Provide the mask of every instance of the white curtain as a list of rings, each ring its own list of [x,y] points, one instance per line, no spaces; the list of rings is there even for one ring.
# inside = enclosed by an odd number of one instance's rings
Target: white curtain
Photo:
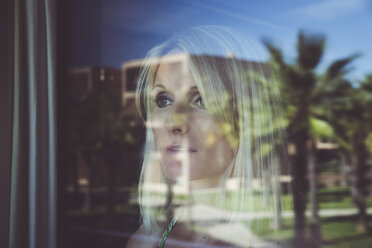
[[[56,5],[55,0],[14,0],[14,40],[13,61],[14,65],[13,86],[13,120],[12,143],[11,192],[11,204],[10,217],[9,248],[56,248],[56,242],[56,151],[56,102],[55,95],[56,81],[55,77],[56,73]]]

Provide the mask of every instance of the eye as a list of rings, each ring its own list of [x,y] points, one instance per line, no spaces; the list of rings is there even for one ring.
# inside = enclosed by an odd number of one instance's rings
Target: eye
[[[159,108],[163,108],[172,104],[173,100],[168,96],[164,94],[160,94],[156,97],[155,102]]]
[[[194,101],[193,102],[194,105],[196,105],[201,108],[205,108],[202,97],[199,95],[197,96],[196,96]]]

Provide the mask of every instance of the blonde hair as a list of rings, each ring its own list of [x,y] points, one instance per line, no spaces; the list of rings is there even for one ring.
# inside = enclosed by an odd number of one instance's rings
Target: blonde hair
[[[178,35],[166,42],[153,48],[148,54],[143,63],[139,77],[136,94],[136,101],[142,117],[146,120],[151,120],[153,104],[150,94],[160,58],[175,49],[188,54],[188,64],[204,102],[205,108],[218,124],[230,143],[235,149],[235,158],[225,173],[224,181],[231,177],[239,178],[241,186],[239,192],[233,195],[232,202],[231,216],[236,216],[246,211],[253,213],[254,208],[253,189],[252,185],[253,179],[257,178],[260,185],[267,189],[262,195],[269,193],[271,202],[269,207],[274,214],[278,213],[277,203],[280,198],[279,180],[279,154],[286,154],[279,150],[285,147],[285,139],[283,130],[286,125],[279,94],[279,90],[274,77],[267,64],[256,62],[247,62],[248,58],[263,59],[257,55],[258,47],[249,39],[240,33],[227,28],[212,26],[196,27]],[[139,199],[144,228],[148,230],[157,228],[157,221],[162,213],[158,211],[151,210],[150,206],[153,199],[151,192],[146,191],[143,186],[150,181],[154,171],[160,169],[156,164],[156,150],[154,136],[151,128],[147,126],[146,140],[143,164],[139,185]],[[218,201],[222,205],[225,198],[221,197]]]

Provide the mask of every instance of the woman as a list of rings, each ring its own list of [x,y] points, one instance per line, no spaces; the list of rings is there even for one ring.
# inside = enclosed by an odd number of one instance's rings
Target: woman
[[[280,203],[278,183],[278,152],[283,140],[281,129],[284,120],[277,88],[274,78],[267,65],[255,62],[248,62],[257,52],[251,41],[240,34],[229,29],[213,26],[195,28],[186,33],[180,34],[151,50],[142,66],[137,88],[137,102],[142,116],[146,122],[147,130],[143,166],[139,186],[139,202],[141,207],[142,221],[141,227],[128,243],[128,247],[248,247],[252,242],[248,226],[255,209],[263,207],[274,214],[278,214]],[[168,185],[168,194],[156,192],[155,187],[162,183]],[[180,197],[173,197],[173,189],[179,187]],[[243,224],[236,225],[241,219]]]

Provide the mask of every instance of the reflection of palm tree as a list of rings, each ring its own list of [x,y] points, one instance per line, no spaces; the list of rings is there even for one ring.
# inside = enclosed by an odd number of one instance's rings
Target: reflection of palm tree
[[[325,39],[322,35],[311,35],[299,32],[297,43],[297,60],[295,64],[289,64],[285,62],[281,51],[268,41],[264,42],[271,55],[271,61],[276,72],[281,82],[281,90],[283,99],[285,104],[289,119],[289,141],[295,147],[292,162],[292,173],[293,177],[292,184],[293,199],[295,216],[295,241],[299,246],[304,244],[305,236],[305,221],[306,197],[308,190],[306,183],[306,177],[309,163],[311,165],[310,178],[313,178],[311,200],[312,198],[313,213],[311,222],[314,245],[318,244],[321,240],[319,228],[319,222],[317,214],[316,179],[315,141],[314,136],[317,130],[316,126],[321,123],[326,123],[317,119],[317,112],[319,104],[319,98],[322,92],[319,88],[322,84],[318,81],[315,70],[321,60],[324,51]],[[338,79],[343,68],[349,63],[345,63],[336,68],[337,61],[330,66],[330,71],[334,73],[333,77]],[[352,58],[347,61],[352,62]]]
[[[103,84],[97,89],[95,89],[85,97],[80,99],[72,99],[71,103],[71,112],[69,116],[69,137],[71,146],[69,147],[72,157],[79,153],[87,168],[88,179],[84,205],[86,210],[91,210],[92,190],[93,184],[95,177],[95,169],[99,166],[106,165],[102,168],[108,172],[108,180],[109,198],[107,202],[109,215],[113,216],[115,207],[117,170],[123,165],[125,158],[125,163],[129,165],[125,174],[125,183],[133,182],[133,171],[138,170],[134,164],[139,162],[137,156],[144,139],[144,130],[143,126],[139,124],[139,119],[136,115],[134,105],[127,105],[123,107],[117,97],[118,90],[111,85]]]
[[[368,134],[372,132],[372,113],[369,108],[372,104],[372,75],[371,75],[358,85],[353,85],[347,81],[342,81],[334,87],[334,97],[328,103],[328,111],[327,115],[329,119],[333,120],[332,124],[343,152],[347,154],[351,159],[354,176],[353,185],[353,199],[358,209],[358,229],[365,232],[367,227],[366,218],[366,203],[365,199],[367,195],[367,186],[366,175],[367,169],[366,162],[368,151],[368,147],[366,142]]]

